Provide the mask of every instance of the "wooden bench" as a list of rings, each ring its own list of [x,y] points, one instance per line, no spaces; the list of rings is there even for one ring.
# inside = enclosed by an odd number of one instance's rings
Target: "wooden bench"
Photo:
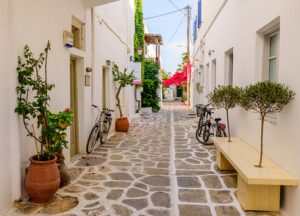
[[[236,170],[238,174],[237,197],[241,205],[244,210],[267,211],[280,211],[280,185],[291,186],[298,186],[298,179],[291,175],[282,168],[263,155],[262,169],[255,167],[259,161],[259,152],[251,146],[239,138],[232,138],[232,142],[227,142],[228,138],[216,137],[211,138],[217,148],[217,165],[220,170]]]

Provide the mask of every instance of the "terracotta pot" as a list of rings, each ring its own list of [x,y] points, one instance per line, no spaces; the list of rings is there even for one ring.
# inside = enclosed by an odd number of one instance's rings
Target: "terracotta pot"
[[[30,165],[28,169],[28,172],[25,178],[25,188],[27,192],[30,197],[32,202],[39,204],[43,204],[47,203],[52,200],[54,195],[58,189],[60,184],[60,176],[58,167],[56,163],[56,156],[52,160],[46,161],[39,161],[35,160],[36,156],[32,156],[30,159]]]
[[[124,118],[120,118],[116,119],[116,131],[119,132],[128,132],[129,128],[129,122],[127,117],[122,117]]]

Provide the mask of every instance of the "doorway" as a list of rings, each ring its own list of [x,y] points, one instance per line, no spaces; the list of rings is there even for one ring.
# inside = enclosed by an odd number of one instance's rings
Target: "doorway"
[[[209,90],[213,91],[216,86],[216,69],[217,71],[216,64],[216,60],[215,58],[212,62],[212,67],[211,71],[212,69],[211,74],[212,72],[211,77],[211,89]]]
[[[78,102],[77,83],[77,59],[72,57],[70,59],[70,107],[73,112],[73,121],[70,132],[71,132],[70,137],[70,153],[71,157],[76,154],[78,153]]]
[[[111,85],[110,74],[109,76],[110,69],[109,67],[103,66],[102,69],[102,107],[105,108],[111,108],[110,105],[110,100],[109,102],[110,97]]]

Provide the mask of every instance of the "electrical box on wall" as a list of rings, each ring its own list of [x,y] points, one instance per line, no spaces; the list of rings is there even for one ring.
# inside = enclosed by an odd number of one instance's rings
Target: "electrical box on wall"
[[[202,84],[198,82],[197,84],[196,82],[196,89],[198,93],[202,93],[203,91],[203,86],[200,85]]]
[[[85,74],[85,86],[91,86],[91,75],[89,74]]]
[[[74,45],[73,34],[71,32],[65,31],[63,33],[63,42],[65,47],[72,48]]]

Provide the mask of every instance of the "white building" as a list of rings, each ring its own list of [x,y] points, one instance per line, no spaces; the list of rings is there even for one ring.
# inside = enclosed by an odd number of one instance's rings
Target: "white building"
[[[133,56],[134,14],[134,0],[10,0],[0,0],[0,22],[1,28],[0,33],[1,37],[0,44],[0,69],[1,73],[0,98],[2,104],[0,110],[0,134],[1,140],[0,163],[0,169],[2,173],[0,177],[0,216],[4,213],[21,194],[24,180],[24,169],[28,164],[28,158],[35,153],[33,140],[27,138],[23,125],[14,110],[17,104],[16,86],[17,82],[17,57],[22,54],[24,45],[28,44],[37,55],[45,46],[49,39],[52,45],[48,61],[48,79],[50,83],[54,83],[55,87],[51,92],[51,100],[50,109],[56,112],[71,107],[75,112],[75,125],[69,134],[70,148],[64,151],[67,163],[72,155],[85,152],[85,145],[96,114],[91,105],[106,106],[116,110],[115,103],[115,84],[112,80],[111,68],[109,63],[115,62],[123,69],[129,67],[130,56]],[[135,103],[133,91],[133,87],[128,87],[123,92],[122,103],[125,108],[124,112],[127,116],[131,117],[135,111]],[[66,48],[63,43],[63,31],[73,32],[76,37],[75,48]]]
[[[287,85],[296,93],[295,100],[284,109],[282,113],[276,115],[274,119],[269,119],[265,126],[265,154],[275,162],[295,176],[300,177],[300,161],[299,157],[300,147],[297,134],[300,118],[299,112],[300,106],[300,77],[299,73],[300,63],[299,59],[300,53],[300,29],[298,28],[300,19],[300,1],[296,0],[283,1],[279,0],[229,0],[202,0],[202,12],[200,28],[197,28],[197,39],[195,43],[193,58],[195,83],[199,83],[199,91],[195,91],[193,103],[206,103],[206,95],[217,85],[231,84],[239,86],[243,86],[267,79],[274,80]],[[241,137],[256,148],[259,149],[259,118],[257,114],[246,112],[241,107],[230,111],[233,135]],[[300,187],[284,187],[281,210],[284,215],[291,216],[299,216],[300,208]],[[272,56],[269,55],[269,50],[272,50]]]

